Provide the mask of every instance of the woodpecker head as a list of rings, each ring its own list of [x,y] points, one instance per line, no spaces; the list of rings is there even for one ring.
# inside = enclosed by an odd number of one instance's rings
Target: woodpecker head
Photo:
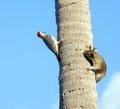
[[[43,38],[45,36],[45,32],[38,32],[37,35],[39,38]]]

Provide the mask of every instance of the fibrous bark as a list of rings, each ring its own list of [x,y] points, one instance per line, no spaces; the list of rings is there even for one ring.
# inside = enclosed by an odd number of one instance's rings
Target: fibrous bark
[[[86,46],[92,45],[92,40],[93,36],[91,30],[90,16],[89,5],[89,1],[87,0],[55,0],[56,8],[56,19],[58,36],[58,40],[62,40],[63,41],[59,44],[60,70],[59,78],[60,92],[60,98],[59,109],[98,109],[97,104],[97,99],[96,84],[95,80],[94,73],[90,71],[87,71],[87,68],[91,66],[90,65],[86,60],[83,55],[83,52],[87,49]]]

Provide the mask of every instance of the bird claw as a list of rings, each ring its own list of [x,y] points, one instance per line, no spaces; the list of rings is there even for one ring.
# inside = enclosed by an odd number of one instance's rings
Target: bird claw
[[[63,40],[61,38],[58,42],[59,45]]]

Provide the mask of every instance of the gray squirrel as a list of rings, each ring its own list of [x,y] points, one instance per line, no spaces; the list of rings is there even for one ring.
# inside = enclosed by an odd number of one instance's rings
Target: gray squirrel
[[[84,57],[88,60],[89,64],[90,62],[91,68],[86,70],[90,70],[95,72],[95,78],[96,82],[99,82],[102,78],[103,77],[105,76],[106,72],[106,67],[107,69],[106,64],[103,58],[96,50],[96,48],[92,48],[91,45],[89,46],[85,46],[89,49],[87,50],[85,50],[83,54],[84,54]]]

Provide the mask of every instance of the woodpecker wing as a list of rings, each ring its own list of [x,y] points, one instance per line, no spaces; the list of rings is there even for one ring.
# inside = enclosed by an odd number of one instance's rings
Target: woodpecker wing
[[[43,37],[43,40],[47,46],[51,51],[57,55],[58,53],[58,46],[57,41],[54,37],[50,35],[47,35]]]

